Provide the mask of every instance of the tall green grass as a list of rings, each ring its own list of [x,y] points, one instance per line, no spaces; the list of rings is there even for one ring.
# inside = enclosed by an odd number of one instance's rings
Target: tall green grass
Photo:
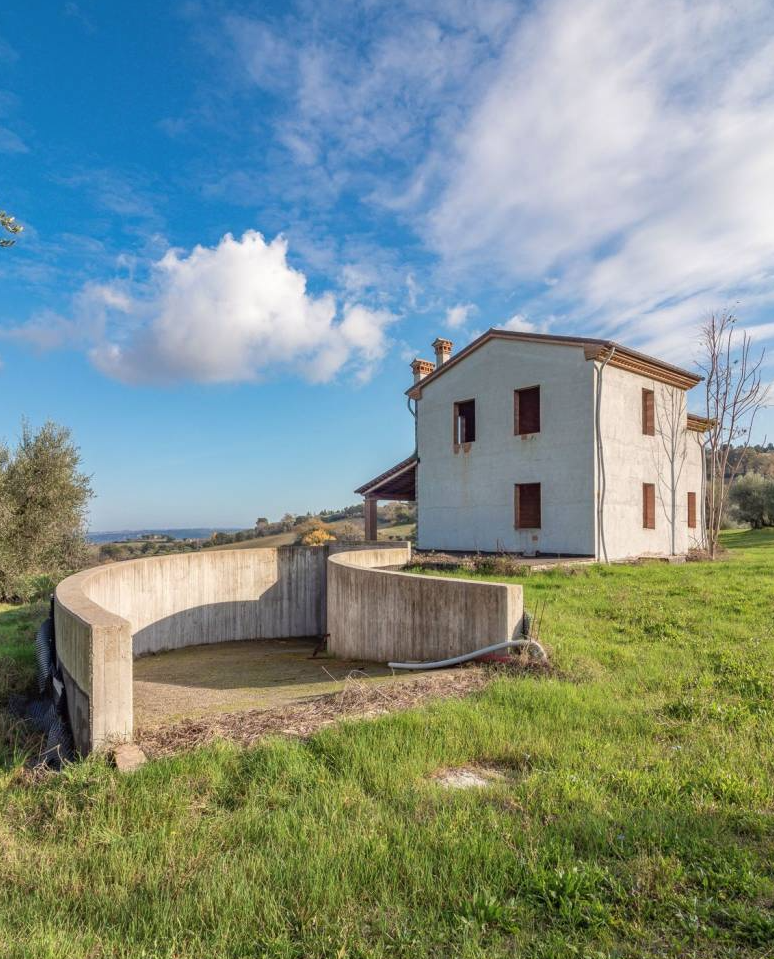
[[[0,956],[7,957],[373,957],[768,956],[774,944],[774,635],[774,536],[766,531],[728,535],[729,558],[713,564],[592,568],[532,575],[524,585],[528,607],[547,602],[542,631],[557,670],[551,677],[500,678],[478,696],[325,730],[307,742],[273,739],[246,751],[222,743],[170,760],[154,762],[124,778],[95,758],[38,782],[11,768],[0,786]],[[474,762],[496,763],[505,775],[483,790],[444,790],[428,776],[439,768]]]

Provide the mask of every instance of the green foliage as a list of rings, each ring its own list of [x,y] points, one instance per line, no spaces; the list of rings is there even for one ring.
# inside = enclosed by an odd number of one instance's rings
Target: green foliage
[[[66,956],[169,959],[399,959],[512,959],[640,959],[644,956],[702,959],[764,959],[774,938],[774,711],[770,707],[774,669],[773,529],[724,534],[725,559],[712,563],[593,566],[509,578],[524,585],[527,608],[547,603],[541,632],[556,669],[551,676],[500,677],[481,694],[326,729],[306,741],[274,737],[246,751],[220,742],[121,776],[96,757],[57,776],[32,779],[13,769],[0,781],[0,954],[10,959]],[[495,763],[503,776],[480,790],[443,789],[430,774],[468,763]]]
[[[754,529],[774,525],[774,479],[770,479],[759,474],[750,472],[738,478],[730,488],[729,497],[734,516],[743,523],[749,523]]]
[[[36,754],[40,747],[34,732],[14,718],[6,709],[11,696],[26,696],[35,692],[36,660],[34,638],[38,627],[48,613],[48,603],[38,603],[20,606],[10,606],[0,602],[0,770],[9,766],[19,766],[32,754]],[[0,941],[2,941],[2,926],[0,921]],[[0,836],[3,827],[0,823]]]
[[[770,479],[774,479],[774,444],[769,443],[767,446],[757,445],[746,448],[742,446],[732,447],[729,452],[728,465],[729,471],[738,470],[739,474],[757,473]]]
[[[28,601],[37,597],[63,574],[80,566],[85,558],[86,509],[92,493],[88,478],[80,470],[80,452],[73,442],[69,430],[48,421],[36,434],[25,422],[17,447],[12,452],[5,446],[0,447],[0,598]]]
[[[14,236],[22,232],[23,228],[21,224],[17,223],[14,217],[3,210],[0,210],[0,231],[4,231]],[[7,237],[0,237],[0,248],[6,248],[14,245],[17,240]]]
[[[142,537],[138,540],[132,540],[105,543],[100,545],[98,553],[99,563],[113,562],[149,556],[169,555],[175,553],[181,553],[197,551],[202,548],[202,540],[175,540],[170,537]]]

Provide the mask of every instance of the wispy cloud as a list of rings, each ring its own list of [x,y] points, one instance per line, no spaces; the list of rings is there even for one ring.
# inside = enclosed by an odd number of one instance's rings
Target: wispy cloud
[[[742,290],[774,297],[774,29],[770,3],[704,3],[670,0],[656,6],[644,0],[590,0],[581,6],[566,0],[551,0],[522,19],[502,57],[497,76],[464,127],[445,166],[446,187],[427,213],[427,241],[447,260],[513,280],[535,282],[549,275],[556,281],[544,297],[549,309],[558,301],[569,304],[568,314],[635,338],[648,335],[643,320],[682,303],[695,321],[699,304]]]
[[[445,322],[446,326],[452,329],[458,329],[466,324],[468,320],[477,310],[475,304],[471,303],[460,303],[446,310]]]
[[[18,134],[6,127],[0,125],[0,153],[13,154],[23,154],[29,152],[28,147]]]
[[[731,304],[754,317],[763,343],[767,309],[774,304],[774,33],[770,0],[662,0],[544,0],[528,5],[502,0],[398,0],[393,4],[334,4],[300,0],[275,12],[225,13],[219,1],[186,3],[186,15],[201,36],[202,62],[219,72],[200,81],[211,92],[158,124],[171,135],[208,143],[190,181],[203,205],[218,203],[217,237],[246,209],[271,234],[282,229],[313,290],[331,290],[328,319],[312,326],[324,331],[309,356],[324,357],[322,343],[342,338],[347,309],[332,302],[357,303],[370,315],[442,316],[457,339],[504,316],[507,328],[605,333],[675,360],[690,360],[689,332],[709,309]],[[181,284],[191,260],[199,277],[238,256],[229,244],[168,256],[165,190],[146,175],[105,169],[62,174],[61,181],[84,194],[112,234],[107,252],[125,249],[136,275],[126,316],[112,308],[106,326],[117,360],[103,342],[94,359],[129,378],[135,348],[169,373],[178,361],[165,354],[164,297]],[[225,376],[264,375],[250,346],[240,351],[245,368],[224,360]],[[320,317],[328,300],[305,289],[293,316]],[[340,369],[367,365],[351,331]],[[263,270],[270,256],[246,239],[228,241],[246,249]],[[180,361],[179,376],[220,377],[215,359],[211,373]],[[289,366],[306,376],[301,351]],[[246,342],[263,342],[249,322]],[[242,316],[239,295],[228,303]]]
[[[19,53],[0,35],[0,63],[13,64],[19,60]]]
[[[517,13],[517,7],[501,0],[429,2],[402,1],[387,5],[315,5],[314,11],[299,9],[276,22],[235,14],[224,19],[224,34],[248,83],[277,99],[272,121],[277,139],[297,165],[308,169],[313,193],[320,183],[337,191],[356,185],[361,195],[370,190],[387,201],[426,155],[429,140],[452,127],[464,106],[475,101],[483,65],[494,63]]]
[[[732,6],[721,0],[666,0],[656,7],[648,0],[545,0],[529,7],[487,0],[476,3],[403,3],[356,12],[325,4],[307,18],[303,5],[280,20],[227,16],[223,29],[246,81],[276,103],[269,122],[292,162],[286,174],[318,203],[332,203],[342,191],[355,191],[361,202],[396,214],[413,227],[440,261],[422,274],[424,287],[440,286],[438,276],[451,277],[465,300],[474,300],[484,276],[489,285],[519,285],[533,323],[558,313],[565,323],[642,341],[663,317],[681,315],[681,334],[713,303],[737,295],[774,298],[774,50],[774,27],[769,0],[745,0]],[[362,270],[344,268],[345,285],[364,280]],[[248,193],[253,181],[241,173]]]

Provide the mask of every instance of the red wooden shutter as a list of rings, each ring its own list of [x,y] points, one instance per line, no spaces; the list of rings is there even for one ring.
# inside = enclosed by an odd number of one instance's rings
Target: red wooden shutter
[[[514,391],[514,431],[516,435],[521,435],[540,432],[540,386],[528,388]]]
[[[515,498],[516,528],[527,529],[539,529],[541,525],[541,483],[531,483],[527,484],[515,484]]]
[[[655,529],[655,485],[650,483],[643,483],[643,527],[647,529]]]
[[[642,433],[645,435],[655,435],[654,398],[654,390],[642,389]]]
[[[688,519],[688,528],[696,528],[697,523],[696,510],[696,492],[688,492],[687,495]]]

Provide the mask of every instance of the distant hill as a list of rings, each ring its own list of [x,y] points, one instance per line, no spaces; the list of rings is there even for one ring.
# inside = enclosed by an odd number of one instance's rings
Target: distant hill
[[[265,536],[246,539],[240,542],[224,544],[206,548],[217,550],[246,549],[276,547],[290,545],[295,543],[299,534],[297,530]],[[377,536],[378,540],[406,540],[415,534],[415,525],[410,523],[395,525],[380,521],[378,525]],[[362,539],[363,527],[362,520],[353,522],[346,519],[325,524],[330,532],[337,536],[347,533],[354,526]]]
[[[240,527],[201,527],[203,528],[161,529],[145,529],[98,532],[90,532],[87,537],[88,541],[95,544],[114,542],[136,541],[145,535],[169,536],[176,540],[197,539],[207,539],[215,532],[237,532]]]

